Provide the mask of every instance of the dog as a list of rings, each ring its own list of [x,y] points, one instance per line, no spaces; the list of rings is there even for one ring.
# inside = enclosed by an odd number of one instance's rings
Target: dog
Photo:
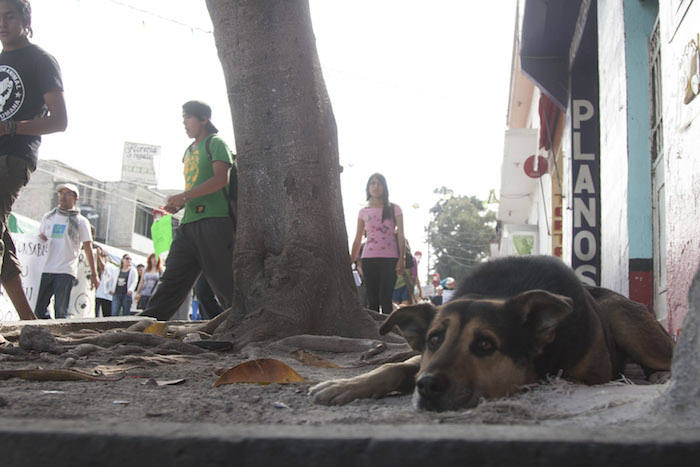
[[[359,398],[378,398],[394,392],[413,393],[413,404],[416,409],[440,411],[474,407],[482,399],[507,397],[516,393],[524,386],[534,384],[550,376],[560,376],[568,381],[590,385],[601,384],[619,378],[626,362],[630,361],[640,364],[650,380],[661,380],[669,376],[674,343],[670,336],[645,307],[607,289],[583,285],[571,269],[557,258],[546,256],[496,258],[472,268],[455,293],[456,298],[438,308],[427,303],[399,308],[387,318],[379,330],[383,336],[397,325],[410,347],[422,353],[400,363],[385,364],[370,372],[353,378],[327,381],[311,387],[310,393],[317,404],[342,405]]]

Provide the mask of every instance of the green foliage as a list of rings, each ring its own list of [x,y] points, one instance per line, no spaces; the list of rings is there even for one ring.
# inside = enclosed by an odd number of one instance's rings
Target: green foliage
[[[443,196],[430,210],[432,217],[427,230],[427,241],[431,249],[432,270],[438,272],[443,279],[449,276],[453,277],[458,283],[470,268],[484,259],[488,256],[490,240],[494,237],[495,233],[496,220],[495,213],[486,209],[481,201],[476,196],[456,196],[452,190],[443,187],[434,191]]]

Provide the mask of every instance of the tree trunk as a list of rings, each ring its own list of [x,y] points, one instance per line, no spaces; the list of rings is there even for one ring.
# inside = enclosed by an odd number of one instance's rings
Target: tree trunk
[[[216,334],[232,334],[237,349],[250,342],[299,334],[341,335],[351,337],[377,337],[375,323],[361,307],[351,273],[340,187],[340,171],[336,125],[319,63],[307,0],[206,0],[214,27],[214,37],[224,72],[235,131],[239,179],[239,217],[234,256],[234,292],[232,313]]]

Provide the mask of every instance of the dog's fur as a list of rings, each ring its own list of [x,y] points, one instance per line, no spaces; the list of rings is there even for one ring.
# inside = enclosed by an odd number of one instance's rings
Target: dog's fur
[[[350,379],[328,381],[310,388],[315,401],[322,404],[344,404],[358,398],[380,397],[393,392],[413,392],[415,408],[441,411],[475,406],[480,399],[512,395],[522,386],[535,383],[549,375],[560,375],[567,380],[592,385],[618,378],[627,360],[639,363],[651,378],[669,374],[674,343],[667,332],[643,306],[607,289],[583,286],[570,268],[556,258],[543,256],[501,258],[484,263],[472,269],[456,291],[455,299],[439,308],[426,304],[403,307],[393,312],[382,325],[379,333],[386,334],[397,325],[411,347],[423,353],[402,363],[386,364],[369,373]]]

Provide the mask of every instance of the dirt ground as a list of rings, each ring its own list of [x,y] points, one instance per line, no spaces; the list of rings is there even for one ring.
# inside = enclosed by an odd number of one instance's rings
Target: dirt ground
[[[338,353],[309,348],[303,350],[340,367],[328,368],[301,362],[290,354],[296,350],[294,343],[285,346],[249,347],[238,353],[227,351],[207,351],[195,354],[167,345],[156,346],[125,342],[109,347],[99,348],[77,347],[77,340],[125,332],[121,330],[99,331],[95,330],[67,333],[52,332],[61,342],[63,353],[18,350],[19,330],[5,327],[0,344],[0,416],[16,418],[113,421],[117,423],[141,422],[205,422],[225,424],[283,424],[287,425],[484,423],[518,425],[557,425],[598,426],[602,424],[655,423],[648,415],[650,402],[665,390],[666,385],[647,385],[640,379],[626,380],[593,387],[582,386],[555,379],[546,384],[530,388],[517,397],[486,402],[471,410],[441,413],[419,412],[411,408],[411,395],[396,395],[377,400],[360,400],[341,407],[328,407],[314,404],[307,392],[313,384],[330,379],[350,377],[377,368],[378,362],[409,351],[407,346],[392,345],[380,353],[374,345],[380,342],[357,341],[357,348]],[[231,384],[214,387],[220,373],[243,362],[259,358],[272,358],[285,362],[307,381],[287,384]],[[40,381],[37,374],[23,373],[34,379],[9,378],[7,370],[39,369],[82,370],[114,381]]]

